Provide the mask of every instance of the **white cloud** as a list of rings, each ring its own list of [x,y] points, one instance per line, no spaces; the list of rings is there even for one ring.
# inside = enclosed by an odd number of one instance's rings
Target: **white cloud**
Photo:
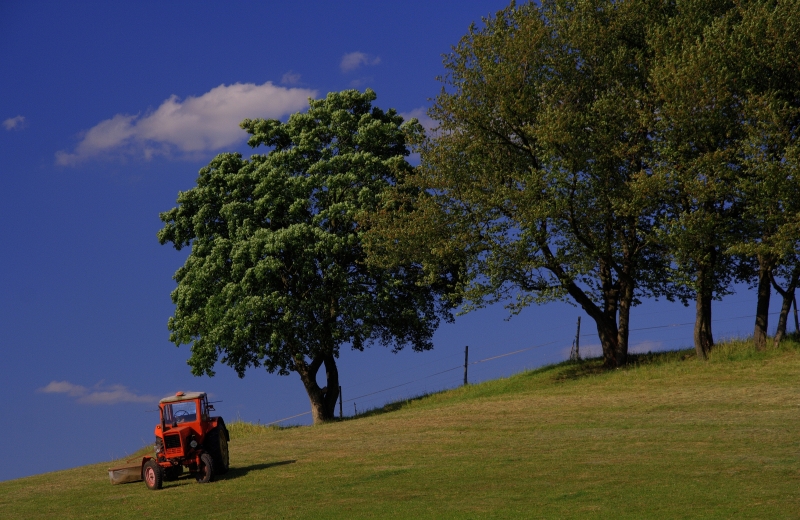
[[[5,119],[2,124],[6,130],[18,130],[26,126],[26,117],[19,115],[12,118]]]
[[[371,65],[377,65],[381,62],[380,57],[375,56],[375,57],[370,56],[365,53],[359,51],[350,53],[344,55],[341,60],[340,65],[342,72],[348,72],[356,69],[364,65],[370,66]]]
[[[438,123],[432,119],[428,116],[424,107],[420,107],[412,110],[408,112],[403,112],[399,114],[407,121],[415,117],[428,133],[438,127]]]
[[[63,165],[72,165],[94,157],[131,154],[140,155],[147,159],[155,155],[165,155],[177,150],[185,154],[194,154],[218,150],[244,139],[246,135],[238,126],[244,118],[279,118],[305,108],[309,97],[316,97],[317,92],[309,89],[279,87],[268,82],[261,85],[236,83],[231,85],[221,85],[198,97],[190,96],[182,101],[174,95],[167,99],[154,111],[147,112],[144,116],[120,114],[99,123],[84,133],[82,139],[73,152],[60,151],[56,153],[56,163]]]
[[[51,383],[44,387],[37,390],[38,392],[45,393],[65,393],[72,397],[79,397],[88,393],[88,389],[82,386],[73,384],[66,381],[56,382],[58,381],[52,381]]]
[[[281,84],[288,85],[294,85],[298,84],[301,78],[300,74],[293,71],[289,71],[282,75]]]
[[[83,386],[74,384],[67,381],[53,381],[46,386],[36,390],[41,393],[61,393],[77,399],[77,402],[85,404],[107,404],[130,403],[152,403],[158,401],[158,397],[150,395],[140,395],[133,392],[121,385],[111,385],[104,388],[99,384],[91,389]]]

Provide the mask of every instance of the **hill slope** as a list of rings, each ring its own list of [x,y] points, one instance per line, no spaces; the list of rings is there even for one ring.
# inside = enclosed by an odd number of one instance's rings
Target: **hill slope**
[[[162,491],[152,493],[141,483],[113,486],[107,481],[106,463],[0,483],[0,516],[11,518],[265,518],[373,518],[662,517],[770,518],[797,517],[800,510],[800,345],[792,342],[763,354],[754,354],[746,343],[719,346],[709,363],[698,363],[688,351],[640,357],[636,365],[612,372],[601,372],[596,361],[558,365],[389,406],[358,418],[321,426],[278,429],[232,424],[231,471],[222,480],[202,486],[187,478],[167,483]]]

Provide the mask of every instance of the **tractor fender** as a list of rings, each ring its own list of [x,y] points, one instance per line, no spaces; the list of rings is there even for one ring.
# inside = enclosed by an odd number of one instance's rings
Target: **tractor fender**
[[[224,421],[222,417],[218,417],[217,420],[217,427],[221,429],[224,433],[226,438],[226,441],[230,442],[230,435]]]
[[[218,428],[225,432],[226,441],[230,442],[230,435],[224,421],[222,417],[212,417],[211,419],[214,425],[211,429]]]
[[[142,479],[144,479],[144,467],[147,462],[153,458],[154,457],[148,456],[143,456],[142,458],[141,465],[141,469]]]

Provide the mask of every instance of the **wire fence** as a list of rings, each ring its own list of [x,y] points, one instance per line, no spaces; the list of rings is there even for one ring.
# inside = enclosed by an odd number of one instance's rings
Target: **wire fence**
[[[494,355],[470,362],[463,363],[397,384],[366,393],[347,399],[342,399],[342,403],[355,403],[359,401],[363,404],[368,404],[375,401],[374,397],[388,392],[459,370],[467,371],[468,367],[485,363],[554,345],[566,349],[570,345],[556,341],[550,341],[528,347]],[[448,355],[395,372],[393,376],[410,372],[457,357],[463,357],[463,352]],[[694,326],[695,321],[687,322],[673,323],[643,327],[631,328],[628,332],[637,332]],[[457,379],[449,378],[445,381],[440,381],[439,391],[457,386],[462,382],[461,376]],[[714,324],[728,322],[750,318],[755,318],[754,314],[738,316],[711,320]],[[301,413],[279,419],[265,424],[267,426],[312,414],[311,410]],[[348,392],[386,378],[385,374],[379,378],[363,381],[348,387]],[[597,331],[581,333],[579,338],[592,337],[597,338]],[[563,326],[549,329],[538,332],[542,333],[551,332],[555,330],[563,330]],[[687,342],[683,335],[681,338],[671,338],[676,341]],[[408,399],[409,397],[397,396],[396,400]],[[770,316],[780,314],[777,312],[770,312]],[[654,312],[649,314],[663,314],[663,312]],[[670,342],[670,338],[659,338]],[[354,413],[357,413],[357,409],[354,405]],[[663,340],[658,342],[663,346]],[[662,348],[658,350],[671,350]],[[362,412],[368,409],[362,408]]]

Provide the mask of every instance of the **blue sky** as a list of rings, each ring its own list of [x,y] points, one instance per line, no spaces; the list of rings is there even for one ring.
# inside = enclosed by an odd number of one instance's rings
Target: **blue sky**
[[[248,151],[238,122],[245,117],[283,117],[306,106],[307,98],[347,88],[371,88],[378,93],[377,105],[420,118],[440,88],[441,56],[465,34],[470,23],[507,5],[505,1],[265,2],[47,2],[10,0],[0,3],[0,366],[0,389],[4,398],[5,463],[0,466],[0,480],[113,459],[152,442],[156,399],[181,389],[210,391],[223,418],[269,422],[309,410],[308,400],[297,375],[282,377],[253,369],[241,380],[226,366],[213,378],[193,378],[186,363],[189,348],[169,344],[166,323],[172,311],[173,274],[187,254],[158,244],[159,212],[173,208],[178,191],[192,188],[197,171],[219,151]],[[528,309],[508,322],[504,309],[496,307],[470,314],[439,330],[433,352],[393,354],[377,346],[363,353],[344,351],[339,361],[344,397],[363,410],[395,399],[456,385],[464,375],[460,370],[429,376],[463,363],[463,346],[469,344],[472,361],[538,345],[542,347],[469,367],[471,382],[503,376],[567,357],[579,309],[561,303]],[[631,332],[634,349],[643,351],[691,345],[692,309],[664,302],[646,302],[633,312],[633,328],[676,325]],[[714,308],[716,338],[751,333],[755,296],[744,287]],[[592,322],[584,315],[582,345],[590,351],[598,346]],[[397,385],[402,386],[367,397],[358,397]],[[303,415],[291,422],[308,423]]]

